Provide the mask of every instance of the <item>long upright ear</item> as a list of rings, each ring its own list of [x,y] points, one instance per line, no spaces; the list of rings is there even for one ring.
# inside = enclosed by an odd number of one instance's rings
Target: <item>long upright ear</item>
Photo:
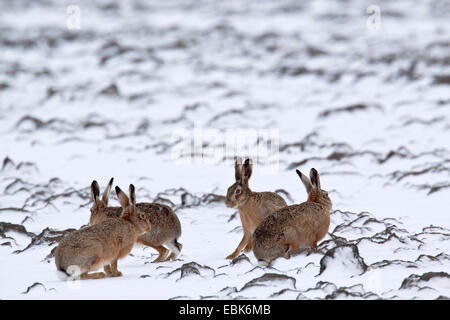
[[[91,197],[94,204],[98,202],[99,200],[99,196],[100,192],[99,185],[95,179],[91,184]]]
[[[310,173],[310,177],[311,183],[316,190],[319,191],[321,190],[320,180],[319,175],[316,169],[312,168],[311,167]]]
[[[250,178],[252,173],[253,165],[252,160],[247,158],[243,166],[243,179],[245,183],[248,183],[248,181]]]
[[[119,202],[123,209],[129,208],[128,207],[130,203],[129,199],[125,193],[117,186],[115,188]]]
[[[106,204],[104,205],[108,205],[110,191],[111,191],[112,186],[114,178],[111,178],[106,188],[103,193],[102,197],[102,201]]]
[[[135,192],[135,188],[133,184],[130,184],[129,188],[130,202],[130,215],[134,215],[134,214],[136,210],[136,201]]]
[[[308,177],[303,174],[297,169],[296,172],[300,178],[308,194],[309,194],[312,188],[312,186],[310,180],[309,181]]]
[[[239,157],[238,156],[235,160],[235,178],[236,182],[241,182],[243,177],[242,176],[242,159]]]

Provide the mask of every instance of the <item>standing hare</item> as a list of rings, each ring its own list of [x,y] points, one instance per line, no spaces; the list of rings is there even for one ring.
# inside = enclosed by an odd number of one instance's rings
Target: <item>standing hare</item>
[[[250,159],[246,159],[243,167],[241,158],[235,159],[235,183],[228,188],[227,195],[225,200],[227,207],[233,208],[237,208],[241,220],[243,231],[243,238],[235,250],[226,259],[233,259],[238,256],[243,249],[246,253],[252,250],[252,234],[264,217],[281,208],[287,206],[285,200],[279,195],[273,192],[254,192],[249,189],[248,182],[252,173],[252,163]]]
[[[132,249],[139,236],[150,230],[151,226],[148,215],[136,209],[134,185],[129,186],[130,199],[116,186],[116,191],[123,210],[121,218],[117,219],[108,219],[101,223],[77,230],[71,233],[60,242],[55,251],[55,263],[58,270],[62,271],[71,277],[76,277],[80,276],[81,279],[95,279],[107,277],[115,277],[123,275],[117,268],[117,261],[125,257]],[[103,266],[105,272],[88,273]]]
[[[304,248],[309,247],[316,248],[318,242],[327,234],[330,223],[330,215],[332,204],[327,192],[321,189],[318,171],[313,168],[310,171],[310,180],[298,170],[296,171],[305,187],[308,194],[308,201],[295,205],[291,205],[276,211],[271,215],[266,217],[256,229],[253,236],[254,250],[254,254],[261,265],[268,265],[273,259],[284,256],[287,260],[290,256],[289,252],[298,248]]]
[[[169,206],[156,203],[138,203],[136,206],[139,211],[146,214],[152,226],[151,230],[145,234],[138,237],[137,242],[144,245],[149,246],[157,250],[159,255],[153,262],[165,261],[169,259],[175,260],[181,252],[182,244],[177,241],[181,234],[181,224],[176,214]],[[113,181],[112,177],[109,183],[103,194],[102,199],[99,198],[100,192],[98,183],[94,180],[91,185],[91,192],[93,201],[93,205],[91,209],[90,224],[96,224],[112,218],[119,218],[122,213],[122,208],[118,207],[107,207],[109,195]]]

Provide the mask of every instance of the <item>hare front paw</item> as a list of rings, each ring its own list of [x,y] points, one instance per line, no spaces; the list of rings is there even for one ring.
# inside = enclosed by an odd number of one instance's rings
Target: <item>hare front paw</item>
[[[233,253],[227,256],[226,259],[232,260],[237,257],[238,254],[234,252]]]

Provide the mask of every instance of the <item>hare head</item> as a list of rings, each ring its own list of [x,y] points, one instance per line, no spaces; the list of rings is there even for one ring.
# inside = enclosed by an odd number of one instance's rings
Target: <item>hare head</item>
[[[244,165],[242,165],[242,160],[239,156],[235,161],[235,183],[228,188],[225,202],[228,207],[233,208],[237,208],[245,204],[248,199],[251,192],[248,186],[248,182],[251,176],[253,167],[251,159],[246,159]]]
[[[130,197],[128,198],[126,194],[117,186],[115,188],[119,202],[122,208],[122,214],[121,219],[123,219],[131,222],[139,229],[139,233],[142,234],[147,232],[150,230],[151,226],[149,215],[145,214],[145,212],[139,211],[136,206],[135,188],[133,184],[130,184],[129,189],[129,193]]]
[[[98,211],[108,206],[108,201],[114,178],[111,178],[106,188],[103,193],[101,200],[100,197],[100,190],[99,185],[95,179],[91,184],[91,195],[93,203],[93,204],[91,208],[91,213],[97,212]]]
[[[308,202],[317,202],[322,203],[331,207],[331,201],[328,196],[328,192],[322,189],[321,188],[320,180],[319,175],[316,169],[312,168],[310,171],[310,178],[309,178],[303,174],[298,170],[296,171],[300,178],[308,194]]]

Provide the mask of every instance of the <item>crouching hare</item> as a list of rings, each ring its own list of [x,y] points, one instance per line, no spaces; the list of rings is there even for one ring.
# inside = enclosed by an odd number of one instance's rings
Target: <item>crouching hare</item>
[[[233,208],[237,208],[241,220],[243,231],[243,238],[233,253],[227,256],[227,259],[233,259],[239,255],[244,248],[245,253],[252,250],[252,236],[254,231],[262,219],[276,210],[287,206],[287,204],[281,196],[273,192],[254,192],[249,188],[248,183],[252,173],[252,163],[250,159],[246,159],[243,167],[241,158],[235,159],[235,183],[228,188],[227,195],[225,200],[227,207]]]
[[[318,172],[313,168],[310,171],[310,180],[297,169],[296,171],[305,187],[308,194],[308,201],[295,205],[291,205],[276,211],[271,215],[266,217],[256,229],[253,236],[254,254],[258,260],[260,265],[268,265],[273,259],[283,256],[288,259],[290,256],[289,252],[296,249],[309,247],[316,248],[319,241],[327,234],[330,223],[330,215],[332,204],[327,192],[321,189],[320,181]]]
[[[116,191],[123,210],[121,218],[115,219],[108,219],[100,223],[72,232],[60,242],[55,251],[55,263],[58,270],[62,271],[71,277],[79,277],[82,279],[96,279],[100,278],[121,276],[122,274],[117,268],[117,261],[125,257],[132,249],[139,236],[150,230],[151,224],[147,215],[136,208],[134,186],[130,185],[129,189],[130,199],[116,186]],[[103,266],[105,272],[88,273],[98,269]]]
[[[182,244],[177,241],[181,235],[181,224],[175,212],[167,205],[156,203],[136,203],[136,209],[146,215],[152,226],[151,230],[137,238],[137,243],[151,247],[158,251],[159,255],[153,262],[162,262],[170,259],[175,260],[179,255],[182,249]],[[100,192],[98,183],[94,180],[91,185],[91,192],[93,203],[91,210],[90,223],[92,225],[100,223],[112,218],[120,218],[122,211],[122,207],[108,207],[108,201],[109,195],[113,181],[112,177],[103,194],[101,199],[99,198]]]

